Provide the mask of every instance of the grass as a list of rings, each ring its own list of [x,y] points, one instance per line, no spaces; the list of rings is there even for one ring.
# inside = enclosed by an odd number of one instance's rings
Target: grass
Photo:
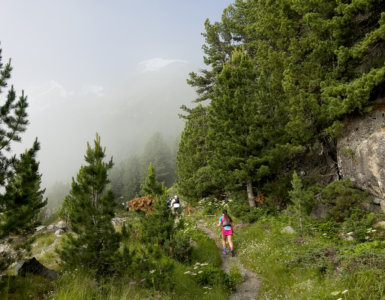
[[[235,244],[239,249],[238,254],[243,264],[258,274],[262,282],[258,299],[369,299],[385,299],[385,270],[380,266],[375,266],[370,258],[370,249],[366,252],[360,254],[360,258],[355,259],[356,254],[347,254],[346,249],[352,247],[345,243],[335,243],[318,234],[301,236],[297,233],[293,234],[281,233],[281,229],[288,225],[284,218],[276,217],[270,217],[246,227],[235,235]],[[376,257],[385,257],[385,251],[379,253],[377,249]],[[369,261],[371,263],[370,267],[366,265]]]
[[[56,285],[55,281],[41,277],[41,276],[28,275],[25,277],[19,277],[13,276],[5,277],[1,278],[0,283],[0,299],[5,300],[13,300],[36,299],[43,299],[51,295]]]

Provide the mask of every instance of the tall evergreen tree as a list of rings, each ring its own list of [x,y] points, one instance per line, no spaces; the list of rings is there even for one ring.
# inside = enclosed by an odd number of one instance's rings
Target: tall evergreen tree
[[[221,194],[223,190],[216,184],[210,167],[208,163],[212,156],[212,152],[207,142],[208,132],[208,108],[199,103],[194,109],[183,108],[188,114],[183,117],[186,121],[179,145],[177,157],[177,169],[178,179],[177,184],[178,188],[178,192],[190,201],[196,201],[204,197]]]
[[[71,190],[64,203],[68,210],[68,215],[73,233],[69,234],[67,239],[59,253],[63,263],[68,266],[75,268],[82,268],[85,270],[95,270],[98,275],[110,274],[116,270],[119,257],[118,252],[120,240],[120,234],[116,232],[111,222],[114,215],[114,206],[115,208],[114,196],[111,190],[107,190],[108,178],[108,172],[113,166],[112,157],[109,162],[105,162],[105,152],[100,143],[100,138],[97,134],[94,143],[94,149],[88,143],[85,157],[86,165],[81,167],[77,175],[76,180],[73,179]]]
[[[163,183],[157,181],[155,170],[151,162],[148,169],[147,179],[146,177],[145,182],[145,183],[141,185],[142,192],[146,195],[151,195],[155,197],[164,195],[166,193],[166,189],[163,184]]]
[[[18,98],[12,85],[7,92],[6,99],[0,107],[0,207],[0,238],[4,239],[10,236],[14,239],[21,238],[21,242],[32,230],[37,223],[37,215],[46,202],[43,198],[44,190],[40,190],[41,176],[38,172],[38,164],[36,160],[36,152],[40,149],[37,140],[31,149],[27,151],[18,158],[10,153],[14,142],[20,142],[21,138],[20,134],[25,131],[28,123],[26,110],[28,105],[26,96],[23,91]],[[2,62],[1,49],[0,50],[0,95],[7,89],[12,69],[10,61],[4,65]],[[6,269],[11,261],[7,252],[2,252],[0,256],[0,269]],[[20,256],[23,246],[23,242],[16,250]]]
[[[33,147],[20,155],[20,159],[15,163],[13,176],[8,179],[8,183],[5,190],[5,194],[1,198],[3,205],[2,213],[0,216],[0,225],[2,237],[12,234],[24,234],[32,233],[38,223],[38,217],[40,210],[46,205],[47,201],[43,196],[46,189],[40,189],[41,181],[41,174],[39,174],[39,164],[36,160],[36,154],[40,147],[36,139]]]
[[[0,121],[1,125],[0,132],[0,186],[5,186],[7,179],[13,174],[13,164],[17,161],[16,157],[7,155],[11,150],[11,146],[12,142],[17,142],[21,141],[20,133],[24,132],[28,123],[26,109],[28,105],[27,98],[24,93],[17,99],[16,93],[12,85],[7,94],[7,98],[4,104],[0,106]],[[10,60],[5,66],[2,62],[1,49],[0,50],[0,95],[8,85],[8,81],[10,78],[12,69]]]

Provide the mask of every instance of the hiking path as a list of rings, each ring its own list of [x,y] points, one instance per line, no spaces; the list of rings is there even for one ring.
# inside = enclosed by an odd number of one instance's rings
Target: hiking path
[[[254,300],[257,298],[258,292],[260,285],[260,281],[257,277],[256,274],[244,267],[237,256],[233,257],[229,254],[222,254],[222,247],[221,242],[218,238],[219,234],[210,229],[206,227],[203,220],[197,223],[197,227],[200,229],[212,239],[214,240],[221,254],[222,264],[222,268],[225,272],[229,273],[231,265],[237,265],[240,270],[243,280],[244,281],[237,286],[235,292],[229,296],[229,300]]]

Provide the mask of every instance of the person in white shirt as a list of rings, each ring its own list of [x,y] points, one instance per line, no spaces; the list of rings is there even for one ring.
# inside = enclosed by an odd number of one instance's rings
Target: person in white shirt
[[[180,205],[179,199],[177,195],[175,195],[175,196],[171,202],[171,208],[173,212],[173,213],[177,213],[178,209],[179,209]]]

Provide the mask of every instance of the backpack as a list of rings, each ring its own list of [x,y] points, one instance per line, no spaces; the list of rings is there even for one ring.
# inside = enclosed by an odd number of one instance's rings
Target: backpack
[[[177,198],[174,200],[176,201],[174,202],[179,204],[180,202],[179,203],[179,198]]]

